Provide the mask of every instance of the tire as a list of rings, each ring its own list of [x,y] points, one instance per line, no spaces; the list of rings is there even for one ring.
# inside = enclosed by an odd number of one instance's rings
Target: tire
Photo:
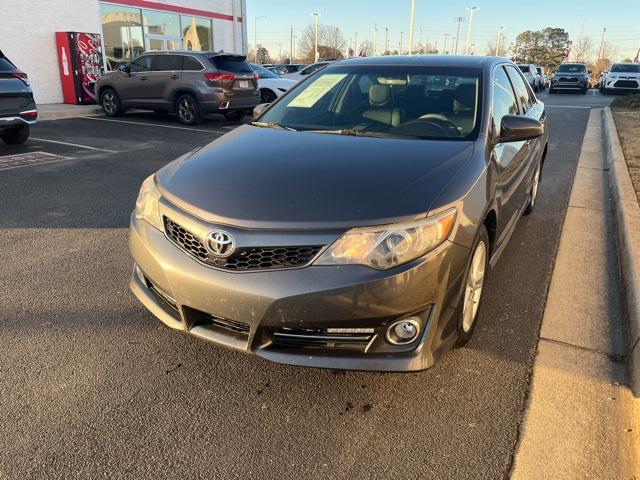
[[[26,142],[28,138],[30,133],[30,129],[29,125],[24,125],[24,126],[9,130],[1,134],[0,133],[0,137],[6,144],[11,145],[17,145],[22,144]]]
[[[202,120],[200,108],[198,102],[194,96],[190,94],[183,94],[176,99],[175,108],[178,120],[185,125],[194,125],[199,124]]]
[[[270,90],[266,89],[262,89],[260,92],[261,100],[262,103],[271,103],[277,99],[277,95],[273,92]]]
[[[230,121],[240,121],[245,115],[245,111],[243,110],[235,110],[230,112],[224,113],[225,118]]]
[[[528,215],[532,213],[534,209],[537,202],[537,198],[539,191],[539,186],[541,175],[541,163],[539,162],[536,169],[529,196],[529,202],[523,214]]]
[[[110,117],[119,117],[124,115],[124,109],[120,98],[118,94],[111,88],[107,88],[102,91],[100,96],[101,104],[103,110],[106,115]]]
[[[489,264],[490,246],[488,234],[484,225],[480,225],[476,240],[470,254],[468,264],[465,272],[460,303],[458,310],[458,335],[457,346],[464,346],[470,339],[477,323],[477,318],[480,306]],[[481,275],[479,283],[477,275]],[[472,276],[477,276],[474,282]]]
[[[586,95],[588,91],[588,88],[585,88],[582,92],[583,95]]]
[[[549,94],[554,94],[555,92],[555,90],[551,88],[549,88],[548,93]]]

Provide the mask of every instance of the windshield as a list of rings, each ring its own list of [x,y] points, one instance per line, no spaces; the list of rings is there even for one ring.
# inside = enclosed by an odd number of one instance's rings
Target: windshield
[[[430,67],[368,65],[364,66],[327,67],[306,81],[273,106],[259,119],[261,124],[297,130],[369,136],[433,139],[471,139],[476,133],[479,115],[480,72],[474,69]]]
[[[560,73],[585,73],[586,69],[585,65],[574,65],[564,64],[559,66],[557,72]]]
[[[259,65],[253,64],[251,64],[251,67],[258,73],[259,77],[264,79],[269,78],[280,78],[280,77],[271,71]]]
[[[614,64],[611,69],[610,71],[612,72],[631,73],[640,73],[640,64]]]

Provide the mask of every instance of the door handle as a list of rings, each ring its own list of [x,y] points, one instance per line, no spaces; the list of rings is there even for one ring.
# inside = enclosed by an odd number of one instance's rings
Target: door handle
[[[173,79],[178,79],[179,77],[179,75],[178,74],[174,74],[170,77]]]
[[[141,76],[140,79],[141,81],[145,81],[149,78],[146,76]]]

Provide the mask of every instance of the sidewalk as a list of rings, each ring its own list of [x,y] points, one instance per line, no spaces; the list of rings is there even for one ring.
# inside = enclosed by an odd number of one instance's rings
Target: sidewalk
[[[82,105],[60,104],[42,104],[37,105],[39,121],[52,120],[64,118],[70,118],[96,115],[101,113],[101,107],[98,105]]]
[[[593,109],[589,119],[562,233],[541,330],[528,404],[513,471],[513,479],[640,479],[640,399],[634,398],[630,386],[628,367],[629,344],[615,238],[614,213],[609,199],[608,174],[605,164],[601,109]]]

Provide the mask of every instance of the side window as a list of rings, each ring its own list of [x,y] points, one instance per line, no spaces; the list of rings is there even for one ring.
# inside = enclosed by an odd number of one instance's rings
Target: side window
[[[152,56],[150,55],[146,55],[137,58],[130,63],[129,66],[130,71],[135,72],[145,72],[151,70],[151,66]]]
[[[178,55],[154,55],[151,64],[152,70],[157,71],[176,71],[182,69],[182,56]]]
[[[536,103],[535,99],[526,84],[521,74],[517,69],[510,65],[506,65],[506,69],[513,84],[517,96],[523,109],[523,113],[527,113],[532,106]]]
[[[495,133],[499,135],[500,133],[501,121],[504,116],[509,115],[517,115],[519,110],[515,95],[509,79],[503,67],[499,67],[495,69],[493,76],[494,76],[492,88],[493,89],[492,108],[492,119]]]
[[[202,64],[195,58],[191,56],[184,56],[183,59],[182,70],[187,71],[201,71],[203,68]]]

